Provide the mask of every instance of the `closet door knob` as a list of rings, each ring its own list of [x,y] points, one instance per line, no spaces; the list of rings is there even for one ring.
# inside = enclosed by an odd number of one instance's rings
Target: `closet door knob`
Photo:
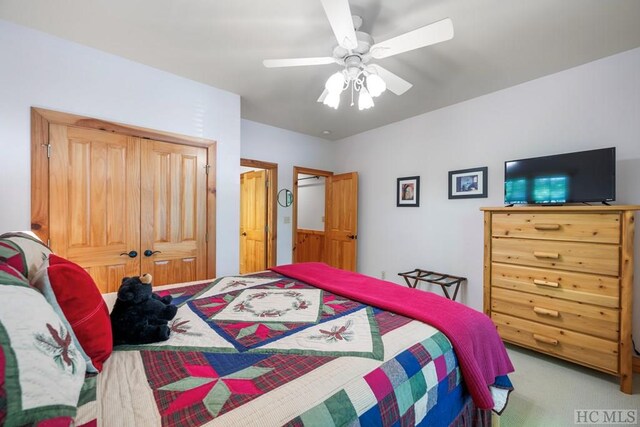
[[[247,236],[247,234],[248,233],[244,232],[240,235],[245,236]]]
[[[137,251],[132,250],[128,252],[124,252],[119,255],[122,256],[130,256],[128,257],[133,258],[137,257],[138,254]]]
[[[152,251],[149,249],[148,249],[144,251],[144,255],[147,257],[149,257],[157,253],[161,253],[161,251]]]

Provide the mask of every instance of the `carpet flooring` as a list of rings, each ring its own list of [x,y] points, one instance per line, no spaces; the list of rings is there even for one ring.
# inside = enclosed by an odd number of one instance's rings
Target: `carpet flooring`
[[[634,374],[633,396],[620,392],[618,378],[590,369],[514,346],[507,345],[508,352],[515,367],[515,372],[509,376],[516,390],[510,394],[509,403],[500,420],[501,427],[559,427],[579,425],[574,423],[574,410],[593,409],[635,409],[640,417],[640,374]],[[640,420],[637,416],[635,424],[624,425],[640,425]],[[588,424],[592,426],[602,424]]]

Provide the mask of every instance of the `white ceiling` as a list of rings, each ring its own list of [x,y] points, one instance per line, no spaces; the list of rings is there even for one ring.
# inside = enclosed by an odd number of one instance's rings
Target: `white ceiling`
[[[0,0],[0,17],[241,95],[243,118],[333,140],[339,139],[527,81],[597,59],[640,46],[640,0],[350,0],[352,13],[364,17],[362,31],[368,32],[379,42],[447,17],[453,20],[455,35],[453,40],[377,61],[382,66],[413,83],[413,88],[400,97],[387,91],[377,99],[375,108],[364,111],[349,106],[346,92],[337,111],[316,102],[329,75],[340,69],[337,64],[306,67],[267,69],[262,66],[262,59],[330,56],[336,42],[319,0]],[[331,130],[331,135],[323,135],[322,130]]]

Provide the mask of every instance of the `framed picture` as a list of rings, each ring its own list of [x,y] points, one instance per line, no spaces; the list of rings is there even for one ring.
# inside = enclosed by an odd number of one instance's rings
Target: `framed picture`
[[[419,207],[420,185],[420,176],[413,176],[410,177],[397,178],[397,207]]]
[[[449,172],[448,199],[476,198],[487,198],[487,181],[488,167],[482,167],[480,168],[475,168],[462,170],[452,171]]]

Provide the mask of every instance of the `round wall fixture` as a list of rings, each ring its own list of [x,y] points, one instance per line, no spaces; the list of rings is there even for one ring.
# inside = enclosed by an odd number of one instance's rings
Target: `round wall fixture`
[[[292,205],[293,201],[293,195],[291,191],[287,189],[283,189],[278,192],[277,199],[278,204],[283,207],[288,207]]]

